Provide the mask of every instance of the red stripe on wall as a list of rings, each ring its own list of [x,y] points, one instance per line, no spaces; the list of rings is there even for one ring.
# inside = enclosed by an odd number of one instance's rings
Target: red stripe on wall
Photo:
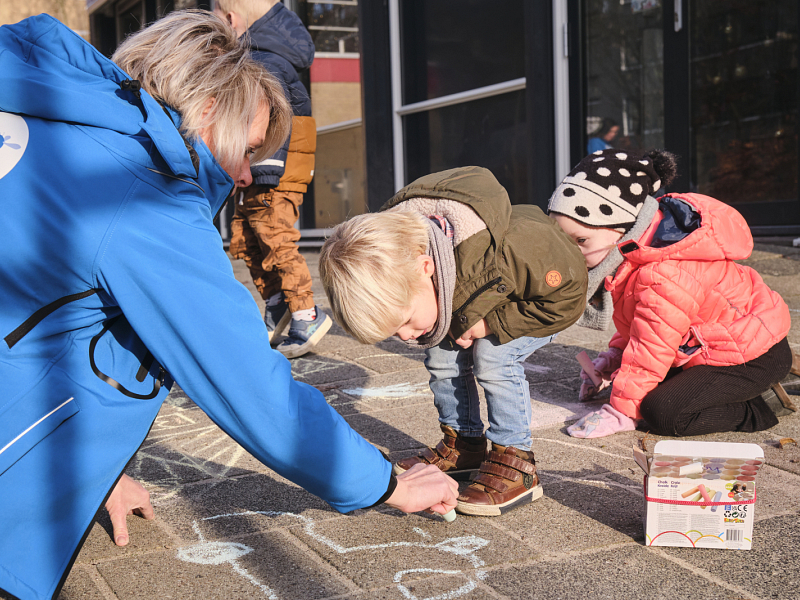
[[[360,58],[339,58],[317,57],[313,62],[310,69],[310,77],[312,82],[360,82]]]

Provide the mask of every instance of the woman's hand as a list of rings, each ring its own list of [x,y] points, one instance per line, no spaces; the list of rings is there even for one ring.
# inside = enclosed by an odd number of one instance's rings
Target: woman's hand
[[[124,546],[128,544],[129,538],[126,520],[127,515],[136,514],[148,520],[154,519],[154,510],[150,500],[150,493],[138,482],[123,474],[106,502],[106,507],[112,524],[114,541],[117,546]]]
[[[407,513],[429,510],[443,515],[455,507],[457,503],[458,491],[458,483],[433,465],[418,463],[403,473],[397,476],[397,487],[385,504]]]

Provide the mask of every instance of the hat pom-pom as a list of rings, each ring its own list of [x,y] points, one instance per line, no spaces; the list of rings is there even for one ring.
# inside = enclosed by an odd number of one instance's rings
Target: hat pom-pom
[[[653,161],[653,168],[659,176],[661,181],[661,186],[666,187],[674,180],[677,174],[677,156],[665,150],[657,149],[645,153]]]

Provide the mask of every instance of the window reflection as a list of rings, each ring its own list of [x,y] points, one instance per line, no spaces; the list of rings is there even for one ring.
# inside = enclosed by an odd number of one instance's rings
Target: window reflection
[[[401,23],[403,55],[403,104],[409,104],[524,77],[523,0],[401,0]]]
[[[797,199],[797,41],[797,2],[786,0],[732,0],[722,3],[711,0],[699,0],[691,3],[691,64],[693,151],[692,179],[698,191],[733,204],[737,203]]]
[[[500,95],[406,116],[404,120],[406,147],[406,180],[410,181],[429,173],[462,166],[476,165],[489,168],[508,192],[513,204],[527,202],[526,148],[524,90]]]
[[[587,17],[587,75],[586,134],[591,144],[593,139],[603,139],[609,146],[630,149],[645,149],[664,146],[663,36],[662,5],[661,0],[634,0],[626,2],[610,2],[606,0],[587,0],[585,5]],[[607,125],[609,120],[618,126],[617,134],[606,140]],[[600,148],[593,142],[586,150]]]

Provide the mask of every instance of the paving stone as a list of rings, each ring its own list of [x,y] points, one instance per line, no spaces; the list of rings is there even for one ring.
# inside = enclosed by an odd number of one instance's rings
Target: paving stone
[[[742,597],[704,576],[683,568],[643,547],[626,545],[605,551],[568,556],[560,560],[545,561],[523,566],[512,566],[506,569],[490,571],[485,583],[507,598],[532,598],[547,600],[580,598],[592,600],[630,598],[670,599],[675,598],[695,598],[699,595],[705,600],[729,600]],[[752,593],[752,587],[747,587],[747,594]]]
[[[197,598],[227,600],[234,598],[323,598],[340,595],[349,591],[349,587],[280,532],[251,535],[238,541],[219,542],[212,539],[199,540],[194,544],[173,551],[142,556],[134,560],[109,562],[98,565],[98,569],[120,600],[148,600]]]
[[[90,570],[80,567],[74,567],[69,577],[56,600],[105,600],[106,597],[103,591],[99,590],[98,584],[93,577]],[[0,598],[4,598],[2,592],[0,592]]]
[[[291,532],[313,549],[347,578],[363,588],[386,586],[399,579],[404,582],[429,577],[428,569],[446,570],[454,574],[481,570],[485,567],[528,559],[533,553],[529,547],[494,527],[485,518],[457,518],[453,523],[446,523],[440,517],[415,515],[385,514],[372,510],[354,518],[324,521],[312,529],[291,528]]]
[[[753,547],[742,557],[729,557],[732,550],[708,551],[686,548],[662,548],[665,555],[678,558],[719,579],[761,598],[797,598],[800,587],[800,560],[797,550],[800,545],[800,517],[795,514],[757,521],[754,526],[753,537]]]

